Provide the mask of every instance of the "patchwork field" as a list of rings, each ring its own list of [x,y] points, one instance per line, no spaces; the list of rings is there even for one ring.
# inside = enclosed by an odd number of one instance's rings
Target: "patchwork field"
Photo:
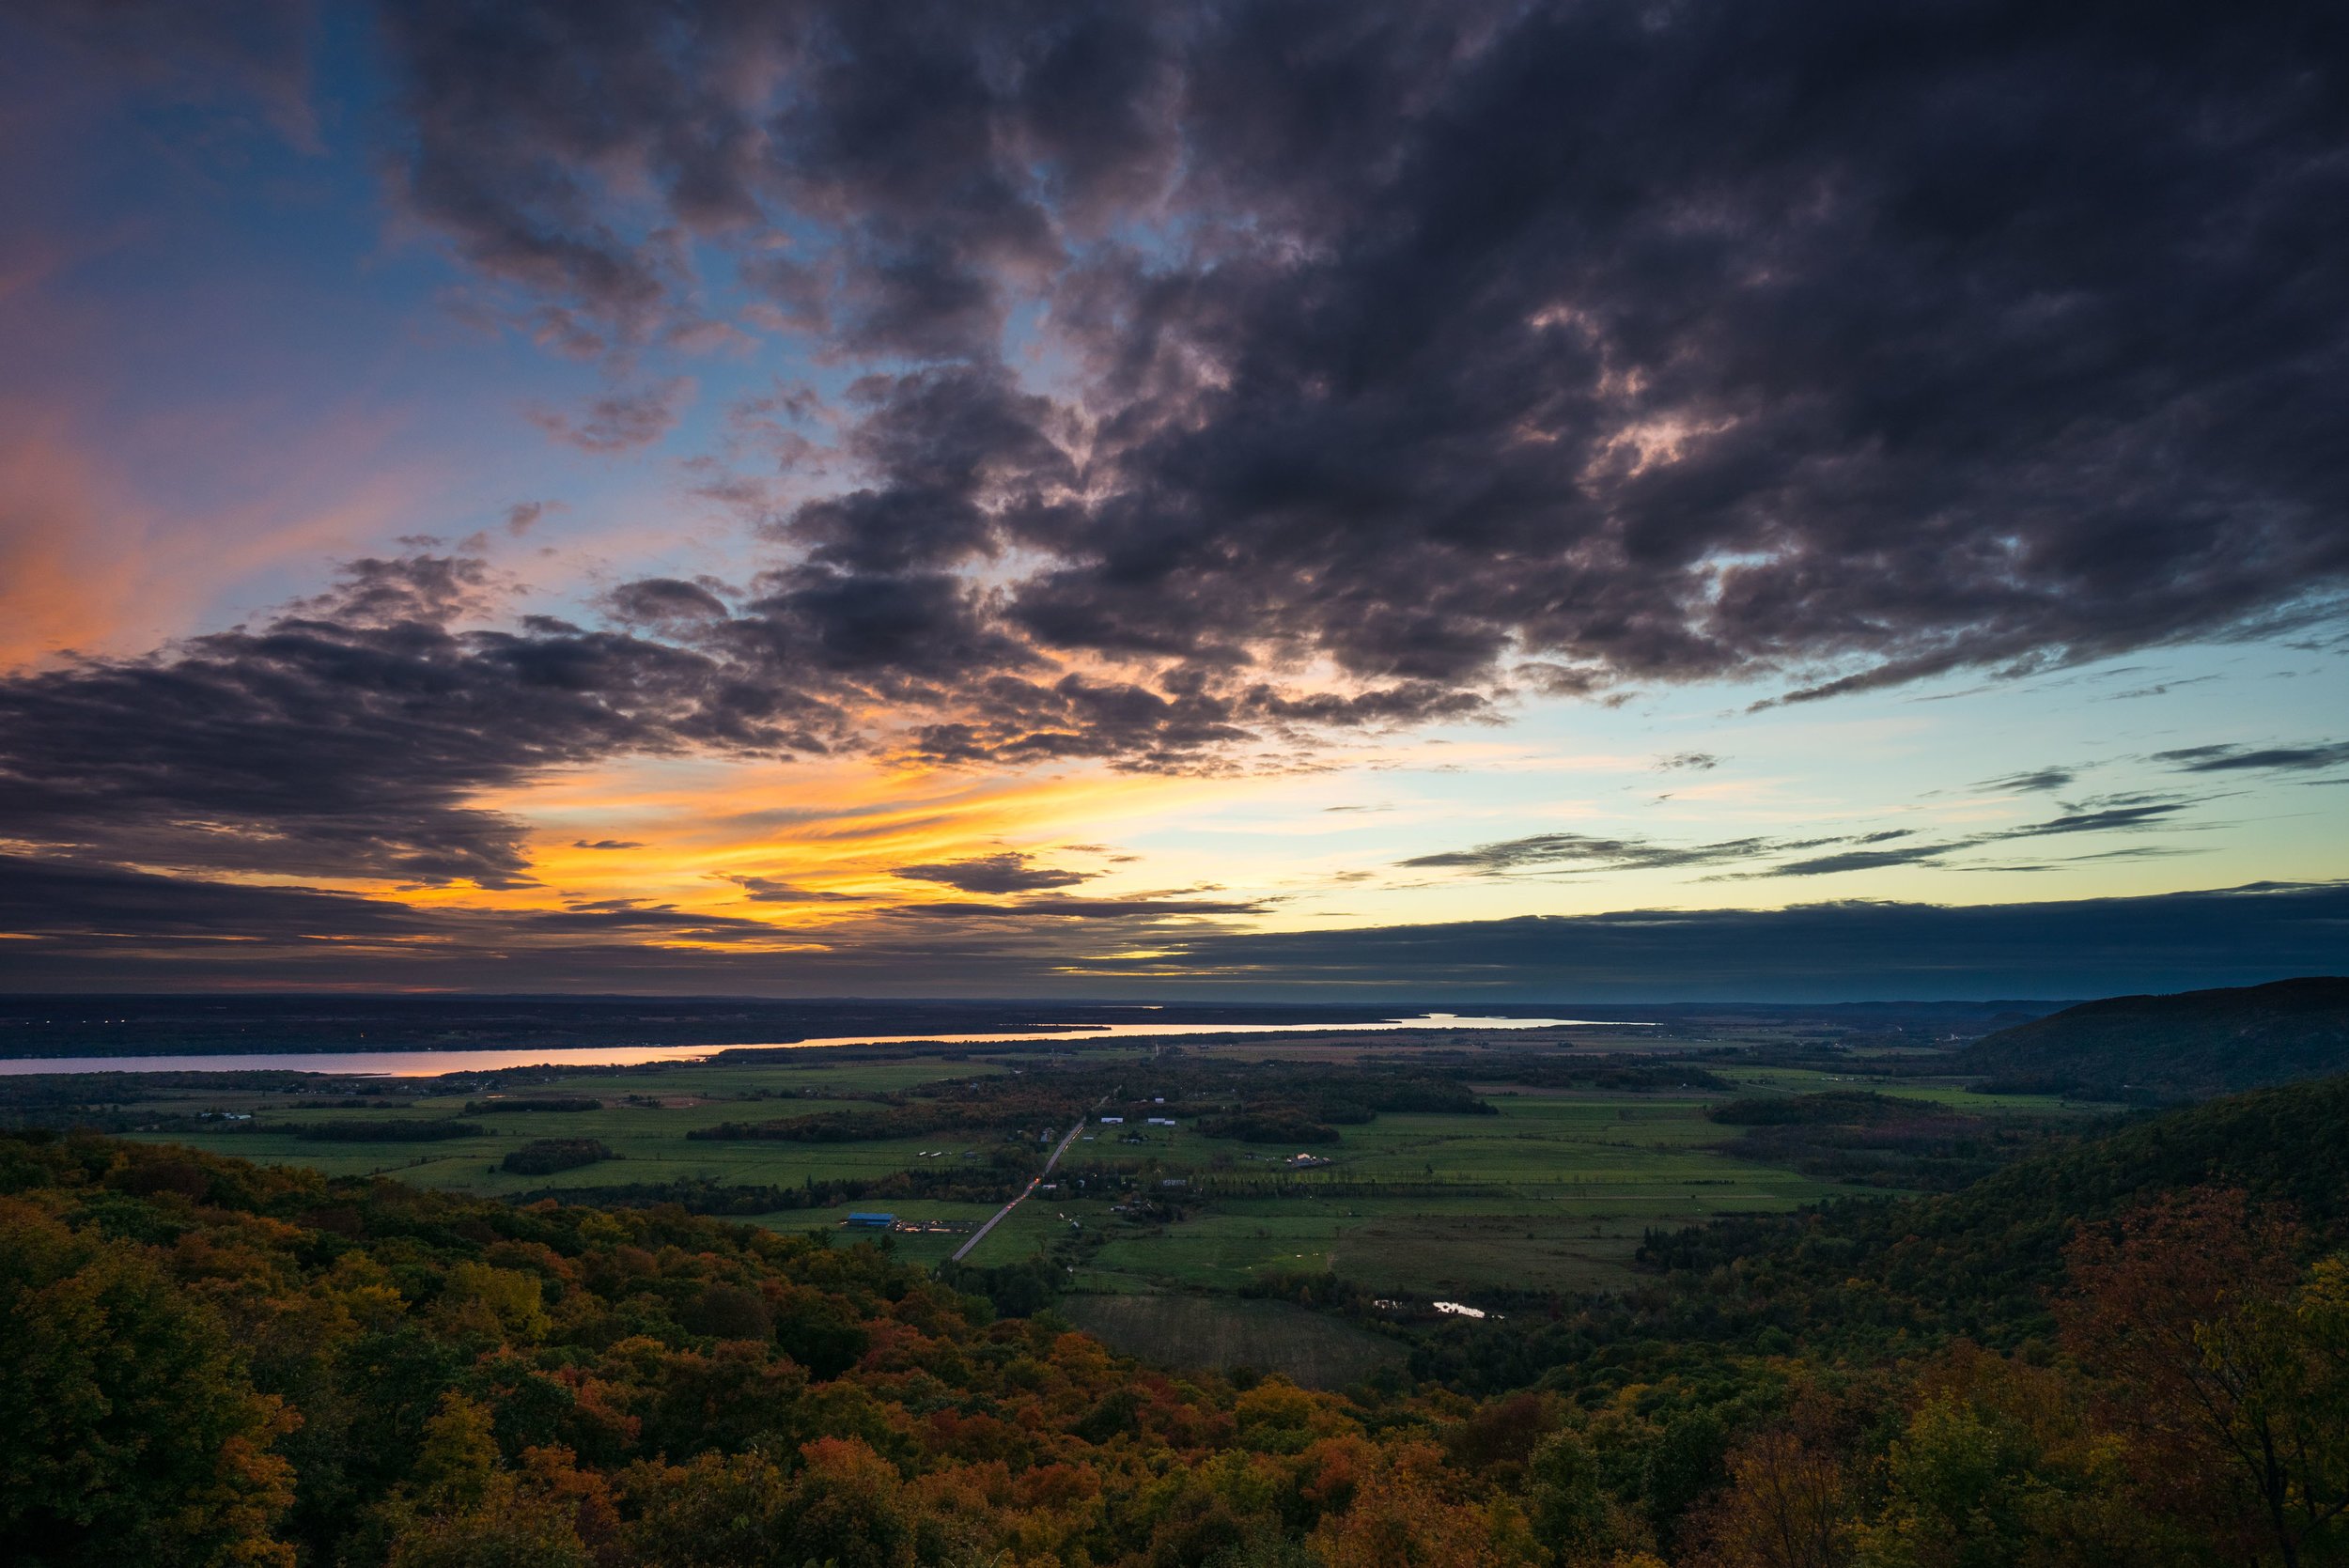
[[[1620,1285],[1644,1232],[1732,1213],[1781,1212],[1862,1188],[1724,1150],[1736,1132],[1705,1115],[1727,1098],[1875,1091],[1930,1116],[1957,1112],[2018,1126],[2079,1109],[2047,1097],[1976,1095],[1952,1081],[1879,1079],[1742,1062],[1712,1047],[1699,1069],[1688,1041],[1457,1041],[1402,1056],[1391,1039],[1358,1037],[1236,1044],[1159,1056],[1146,1045],[812,1061],[797,1052],[562,1075],[512,1073],[371,1085],[293,1080],[153,1084],[126,1079],[112,1111],[138,1136],[341,1175],[373,1175],[506,1199],[573,1193],[592,1202],[678,1201],[769,1228],[839,1232],[851,1211],[886,1210],[906,1226],[882,1243],[921,1264],[940,1265],[1041,1166],[1042,1141],[1124,1075],[1215,1085],[1229,1106],[1247,1110],[1258,1074],[1288,1086],[1256,1097],[1275,1101],[1327,1075],[1370,1084],[1443,1079],[1461,1110],[1385,1110],[1313,1129],[1310,1142],[1206,1133],[1212,1118],[1187,1111],[1174,1127],[1089,1123],[1055,1171],[970,1256],[982,1268],[1043,1262],[1072,1299],[1131,1297],[1159,1305],[1101,1307],[1141,1324],[1202,1292],[1225,1296],[1276,1288],[1279,1276],[1323,1275],[1406,1303]],[[593,1146],[593,1163],[534,1173],[508,1169],[508,1156],[544,1141]],[[462,1134],[431,1142],[320,1141],[319,1131],[350,1126],[388,1137],[456,1123]],[[884,1134],[803,1142],[780,1126],[827,1115]],[[1584,1063],[1626,1063],[1627,1086],[1561,1084],[1560,1072]],[[500,1104],[531,1099],[594,1103],[592,1108],[500,1111]],[[941,1131],[940,1106],[982,1108]]]

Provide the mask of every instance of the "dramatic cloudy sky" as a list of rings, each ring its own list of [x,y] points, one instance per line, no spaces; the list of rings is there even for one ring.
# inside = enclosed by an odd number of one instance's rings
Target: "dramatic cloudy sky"
[[[868,993],[1582,996],[2078,994],[2349,969],[2349,15],[2336,8],[1716,0],[1166,5],[821,0],[29,1],[0,32],[0,986],[323,986]]]

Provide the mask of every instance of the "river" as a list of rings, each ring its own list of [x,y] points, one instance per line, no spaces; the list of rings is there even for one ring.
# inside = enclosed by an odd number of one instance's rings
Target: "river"
[[[471,1071],[484,1072],[532,1066],[595,1067],[706,1060],[726,1050],[802,1049],[895,1044],[1008,1045],[1117,1038],[1475,1029],[1491,1031],[1596,1025],[1630,1029],[1653,1028],[1650,1024],[1561,1018],[1494,1017],[1434,1013],[1374,1022],[1340,1023],[1157,1025],[1116,1024],[1009,1034],[1002,1032],[865,1035],[816,1038],[772,1045],[599,1047],[571,1049],[524,1048],[12,1058],[0,1061],[0,1076],[120,1072],[290,1071],[355,1076],[428,1077]]]

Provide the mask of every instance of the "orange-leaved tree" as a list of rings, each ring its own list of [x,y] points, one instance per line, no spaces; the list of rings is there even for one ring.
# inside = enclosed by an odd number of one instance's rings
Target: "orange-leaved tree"
[[[0,1558],[28,1565],[125,1560],[225,1568],[290,1568],[294,1553],[272,1533],[292,1499],[293,1471],[272,1446],[297,1421],[279,1400],[257,1392],[216,1312],[172,1280],[142,1249],[70,1229],[30,1203],[0,1198]]]
[[[1856,1490],[1843,1463],[1830,1445],[1788,1427],[1755,1432],[1733,1447],[1727,1458],[1729,1484],[1691,1520],[1692,1560],[1715,1568],[1842,1568],[1851,1561]]]
[[[2133,1440],[2157,1482],[2148,1492],[2210,1531],[2214,1546],[2242,1562],[2279,1561],[2286,1568],[2343,1559],[2349,1524],[2349,1265],[2336,1258],[2304,1273],[2297,1264],[2308,1239],[2288,1213],[2255,1207],[2240,1189],[2206,1188],[2161,1198],[2106,1226],[2083,1226],[2067,1250],[2070,1283],[2059,1305],[2066,1343],[2107,1386],[2106,1418]]]

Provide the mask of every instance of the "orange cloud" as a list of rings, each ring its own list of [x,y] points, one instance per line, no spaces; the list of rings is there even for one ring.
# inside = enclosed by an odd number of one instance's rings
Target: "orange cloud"
[[[474,803],[533,823],[532,870],[538,886],[493,893],[464,886],[399,893],[404,903],[475,908],[552,908],[590,902],[633,900],[762,922],[800,932],[857,918],[892,904],[933,899],[942,892],[894,877],[894,868],[1020,850],[1111,885],[1142,880],[1148,867],[1114,865],[1100,849],[1122,827],[1175,815],[1215,786],[1200,780],[1124,775],[1082,768],[1010,775],[891,768],[857,758],[787,764],[716,759],[646,759],[560,774]]]

